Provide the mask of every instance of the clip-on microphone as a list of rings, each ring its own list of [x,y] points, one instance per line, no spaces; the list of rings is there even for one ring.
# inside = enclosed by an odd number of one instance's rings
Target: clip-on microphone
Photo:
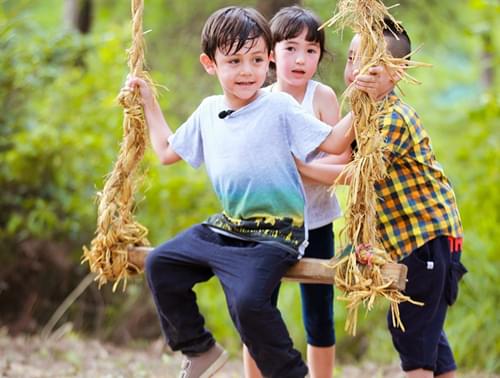
[[[219,113],[218,116],[220,119],[224,119],[225,118],[234,112],[234,110],[233,110],[227,109],[229,110],[224,110]]]

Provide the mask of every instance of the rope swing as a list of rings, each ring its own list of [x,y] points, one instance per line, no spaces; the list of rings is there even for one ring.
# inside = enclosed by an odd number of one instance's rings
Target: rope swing
[[[355,333],[358,308],[362,303],[371,308],[376,297],[381,296],[390,299],[394,321],[401,325],[397,304],[410,299],[399,292],[405,288],[406,266],[402,264],[395,264],[379,246],[377,239],[374,182],[384,177],[385,173],[381,137],[374,121],[378,114],[374,103],[365,94],[349,88],[348,94],[355,117],[354,128],[359,149],[353,161],[347,168],[347,173],[352,179],[352,188],[348,199],[347,226],[345,233],[353,245],[346,257],[335,258],[329,261],[309,258],[302,259],[285,274],[285,279],[303,282],[333,284],[345,291],[349,311],[346,326],[351,333]],[[139,91],[122,90],[118,99],[124,109],[123,138],[118,158],[101,192],[97,194],[98,206],[97,230],[89,248],[83,247],[83,262],[88,262],[99,286],[114,281],[113,292],[122,281],[125,291],[128,277],[143,270],[145,256],[150,251],[146,228],[134,219],[134,193],[142,176],[138,166],[143,159],[147,142],[146,126]],[[362,58],[362,72],[366,72],[367,67],[375,64],[400,65],[404,62],[410,66],[416,64],[402,59],[396,60],[387,56],[382,32],[384,16],[388,15],[387,10],[379,0],[344,0],[339,2],[337,15],[326,23],[330,26],[339,20],[345,25],[351,25],[355,31],[362,35],[361,50],[366,53]],[[144,79],[153,88],[153,83],[144,68],[144,45],[142,21],[144,7],[143,0],[132,0],[132,45],[128,52],[128,66],[131,75]],[[361,265],[364,260],[370,264]]]
[[[102,192],[97,194],[98,208],[98,217],[96,234],[91,243],[90,249],[84,246],[82,263],[88,261],[92,272],[97,274],[95,279],[100,287],[109,281],[114,281],[113,290],[114,292],[122,279],[125,291],[128,276],[141,272],[141,268],[130,262],[128,258],[128,247],[133,246],[146,246],[150,244],[147,238],[148,230],[134,219],[134,193],[141,176],[138,166],[143,158],[146,149],[147,139],[146,125],[142,109],[140,93],[136,91],[122,91],[117,99],[124,109],[123,130],[123,139],[117,160],[110,175],[108,176]],[[144,69],[144,42],[142,25],[144,5],[143,0],[131,0],[132,18],[132,45],[128,52],[128,65],[130,74],[143,79],[152,84],[150,77]]]
[[[346,91],[345,95],[349,100],[354,117],[353,126],[358,149],[354,155],[353,161],[348,164],[340,177],[351,177],[347,201],[346,225],[342,232],[349,244],[344,250],[339,260],[332,260],[329,265],[335,268],[335,286],[343,291],[345,295],[338,299],[347,302],[348,311],[345,328],[348,333],[355,335],[356,331],[358,311],[360,305],[366,306],[367,310],[371,310],[377,297],[384,297],[390,301],[393,325],[404,330],[399,314],[398,304],[407,301],[419,305],[423,304],[414,301],[384,280],[382,270],[385,265],[394,262],[390,255],[384,250],[378,237],[376,208],[377,198],[374,183],[386,177],[386,168],[384,158],[384,143],[377,120],[385,110],[365,93],[351,85]],[[360,36],[360,46],[354,62],[359,62],[360,74],[367,73],[369,68],[377,65],[397,69],[405,80],[414,83],[419,83],[401,67],[410,68],[425,65],[405,59],[393,58],[388,52],[383,32],[386,27],[383,18],[388,17],[398,25],[395,19],[390,15],[389,10],[380,0],[340,0],[334,16],[321,27],[335,25],[339,28],[349,27]]]

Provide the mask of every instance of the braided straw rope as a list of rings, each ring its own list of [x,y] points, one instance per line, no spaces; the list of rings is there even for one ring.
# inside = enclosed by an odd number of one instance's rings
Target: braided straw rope
[[[335,286],[344,292],[344,296],[339,299],[347,302],[348,313],[345,328],[351,334],[356,335],[357,318],[359,306],[364,305],[371,310],[377,297],[384,297],[390,301],[393,325],[405,330],[399,315],[398,303],[406,301],[421,305],[390,286],[390,282],[384,282],[380,268],[385,264],[393,261],[387,252],[382,249],[378,236],[376,207],[377,197],[374,184],[386,176],[386,167],[384,159],[384,142],[378,126],[377,118],[384,112],[384,102],[381,107],[365,93],[351,85],[346,91],[345,96],[349,99],[354,118],[353,125],[358,149],[352,162],[348,165],[340,177],[351,177],[351,182],[347,202],[346,225],[342,233],[351,244],[348,254],[332,266],[336,268],[335,275]],[[322,26],[331,26],[339,22],[341,28],[348,26],[356,33],[360,35],[360,44],[358,54],[355,59],[359,64],[361,74],[366,73],[371,66],[384,65],[389,68],[397,69],[402,78],[413,83],[419,83],[400,67],[410,68],[425,65],[411,60],[393,58],[387,51],[383,31],[385,26],[383,17],[389,17],[397,24],[395,19],[389,14],[389,9],[379,0],[340,0],[334,16]]]
[[[90,249],[84,246],[82,263],[88,261],[92,272],[97,274],[95,279],[100,287],[109,281],[114,281],[113,290],[114,292],[122,279],[125,291],[128,275],[139,273],[141,269],[128,262],[128,247],[133,246],[148,246],[147,229],[136,221],[133,216],[134,206],[134,199],[133,195],[141,176],[138,171],[138,166],[144,156],[147,140],[146,125],[142,108],[140,95],[138,91],[122,90],[119,95],[118,100],[124,109],[123,130],[123,139],[120,149],[118,159],[107,179],[103,191],[97,194],[98,206],[98,215],[96,235],[92,241]],[[132,16],[132,45],[128,52],[128,66],[131,75],[144,79],[151,84],[149,76],[144,70],[144,42],[142,24],[144,5],[142,0],[131,0]]]

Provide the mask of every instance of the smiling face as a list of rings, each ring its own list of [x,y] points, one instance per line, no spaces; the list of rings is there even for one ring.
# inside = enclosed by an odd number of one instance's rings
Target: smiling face
[[[231,109],[235,110],[248,104],[256,98],[259,90],[265,81],[269,65],[269,52],[266,44],[263,38],[260,37],[255,40],[248,40],[246,44],[238,51],[229,50],[226,54],[219,49],[216,50],[214,62],[205,54],[201,54],[200,60],[206,71],[210,74],[217,76],[224,93],[227,104]]]
[[[298,36],[290,39],[286,39],[276,43],[274,49],[272,59],[276,66],[276,71],[277,79],[280,84],[295,87],[305,86],[316,72],[321,55],[320,43],[306,40],[308,31],[305,27]]]

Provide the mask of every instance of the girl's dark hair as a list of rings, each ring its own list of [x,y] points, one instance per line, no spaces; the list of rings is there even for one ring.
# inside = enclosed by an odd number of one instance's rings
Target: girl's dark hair
[[[306,40],[310,42],[318,42],[320,47],[320,62],[325,52],[325,34],[323,29],[318,30],[321,25],[321,21],[312,11],[296,6],[291,6],[289,7],[285,7],[279,10],[270,21],[270,25],[272,36],[272,46],[275,47],[276,43],[289,39],[292,39],[296,37],[305,29],[307,29]]]
[[[264,40],[269,54],[272,48],[272,39],[270,30],[267,21],[256,9],[231,6],[219,10],[213,13],[207,20],[203,28],[201,36],[201,43],[202,51],[215,62],[215,53],[218,48],[225,54],[236,53],[250,41],[254,44],[262,36]]]

